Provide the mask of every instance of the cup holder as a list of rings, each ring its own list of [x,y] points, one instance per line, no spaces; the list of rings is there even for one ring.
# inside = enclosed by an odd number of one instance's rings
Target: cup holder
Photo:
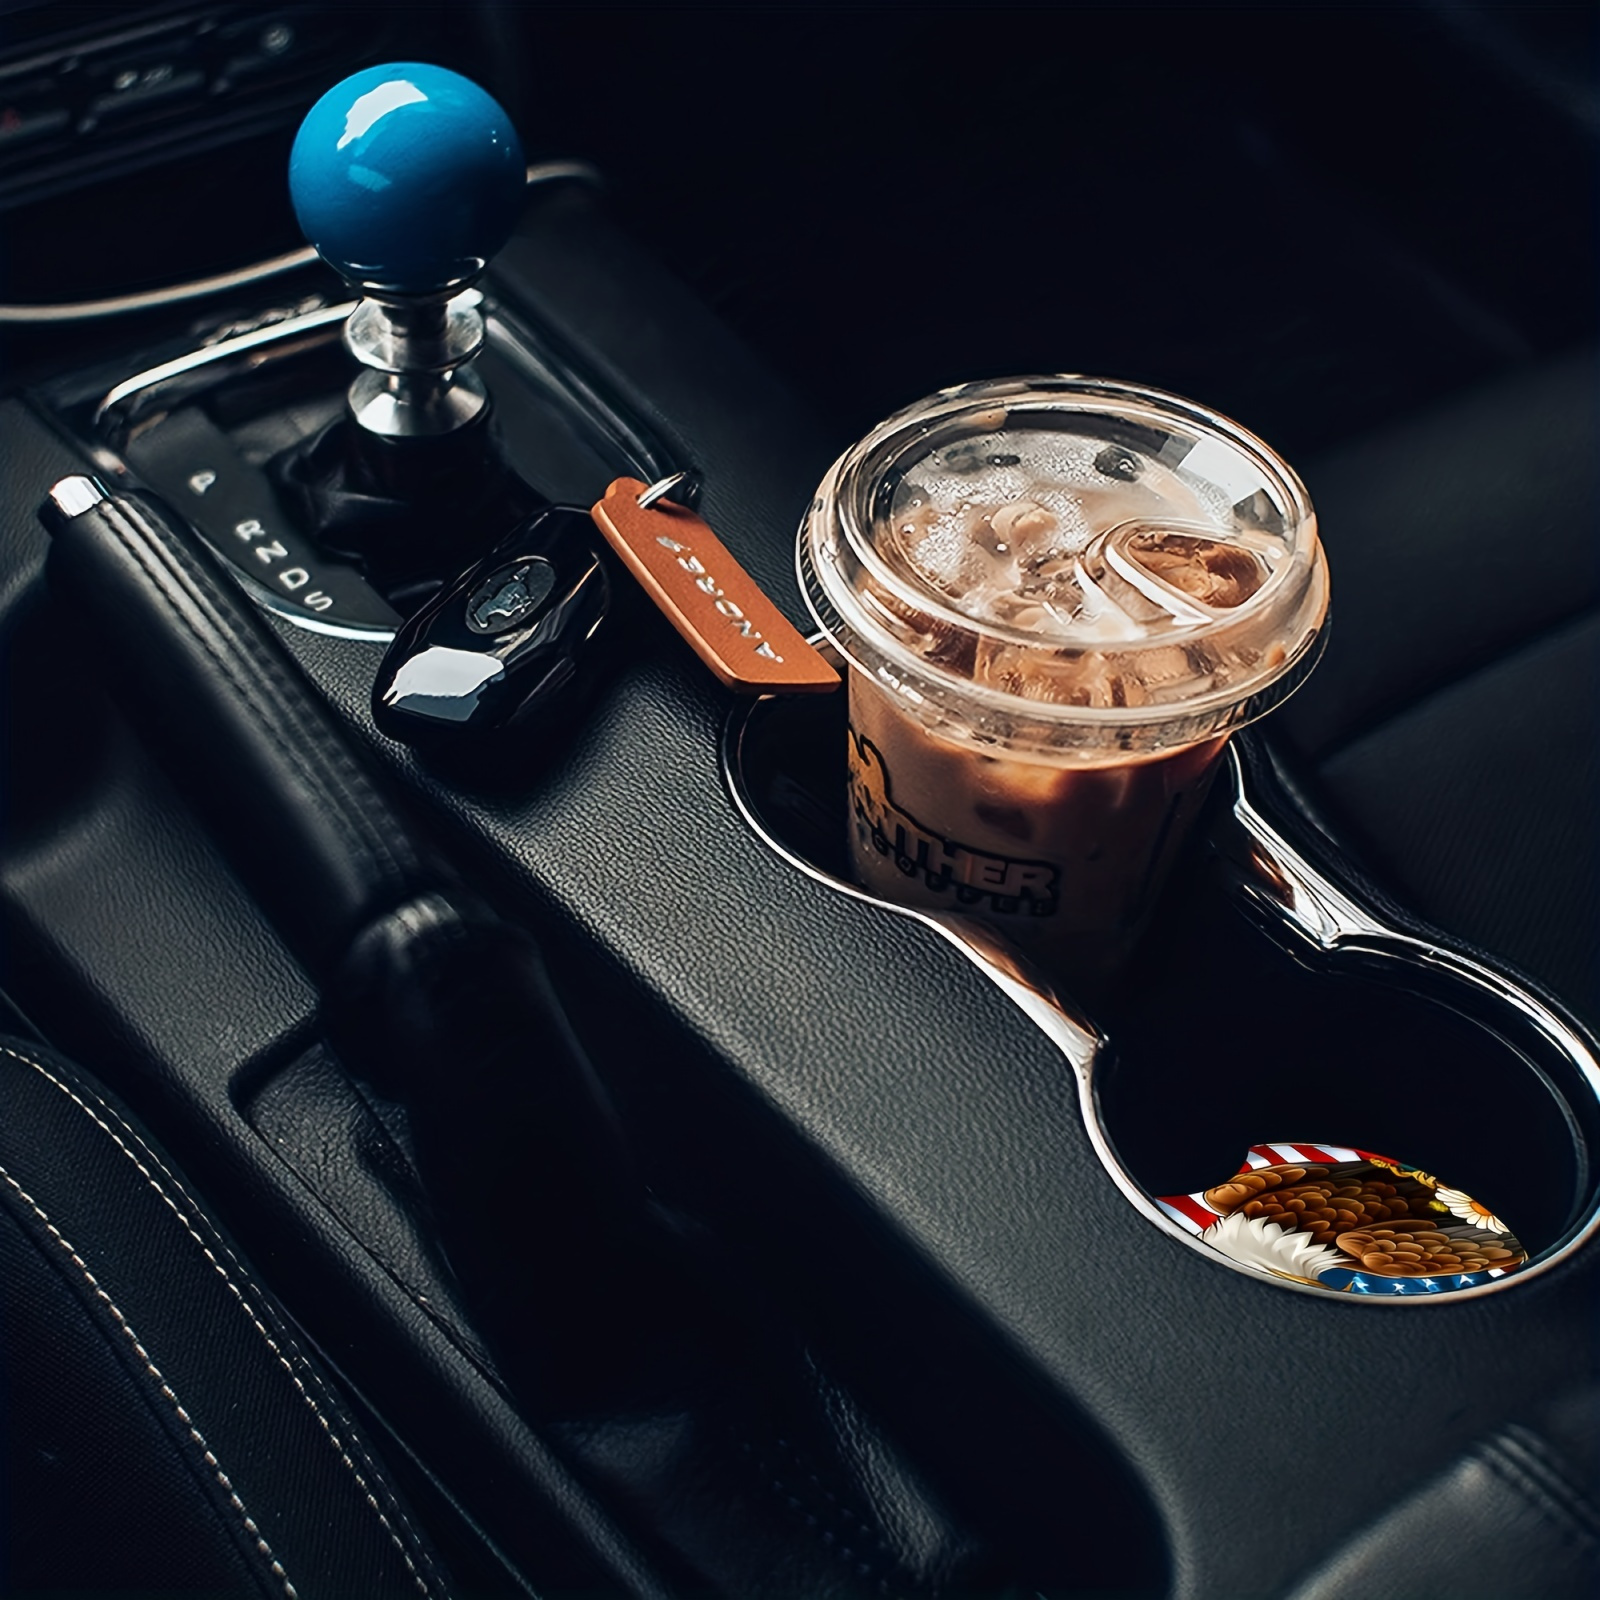
[[[1591,1159],[1600,1137],[1600,1051],[1581,1027],[1532,985],[1464,951],[1349,883],[1333,847],[1317,842],[1261,745],[1245,736],[1231,746],[1190,861],[1178,873],[1124,978],[1094,995],[1092,1019],[988,928],[951,917],[886,904],[847,881],[844,696],[760,699],[737,708],[726,729],[724,768],[737,807],[758,836],[789,863],[840,893],[920,921],[957,946],[1054,1041],[1075,1071],[1089,1138],[1124,1196],[1153,1224],[1218,1264],[1305,1293],[1373,1298],[1417,1304],[1501,1292],[1549,1271],[1600,1230],[1600,1178]],[[1202,1193],[1269,1159],[1250,1148],[1283,1139],[1312,1145],[1267,1147],[1310,1171],[1304,1182],[1351,1180],[1351,1164],[1316,1160],[1372,1152],[1405,1164],[1399,1173],[1375,1172],[1412,1195],[1411,1221],[1388,1220],[1391,1234],[1439,1229],[1477,1239],[1448,1206],[1473,1195],[1505,1219],[1528,1258],[1496,1273],[1467,1269],[1376,1285],[1355,1270],[1306,1276],[1278,1264],[1228,1255],[1202,1237],[1207,1211],[1170,1201]]]

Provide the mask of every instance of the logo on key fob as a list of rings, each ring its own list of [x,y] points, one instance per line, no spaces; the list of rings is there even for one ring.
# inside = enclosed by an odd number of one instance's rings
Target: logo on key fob
[[[530,557],[502,566],[476,587],[467,601],[465,617],[468,628],[480,635],[499,634],[517,626],[531,616],[548,596],[554,587],[556,575],[552,565],[541,557]]]

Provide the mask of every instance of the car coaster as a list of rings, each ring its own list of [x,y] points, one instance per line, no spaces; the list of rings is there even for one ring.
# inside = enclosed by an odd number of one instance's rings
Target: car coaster
[[[1472,1197],[1417,1168],[1367,1151],[1339,1146],[1292,1143],[1253,1145],[1235,1176],[1208,1189],[1187,1195],[1158,1197],[1157,1204],[1179,1225],[1234,1261],[1289,1280],[1370,1297],[1434,1295],[1475,1287],[1506,1275],[1528,1261],[1527,1252],[1499,1218]]]

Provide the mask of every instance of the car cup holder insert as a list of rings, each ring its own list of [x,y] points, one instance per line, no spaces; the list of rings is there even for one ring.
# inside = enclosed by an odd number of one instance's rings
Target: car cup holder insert
[[[1308,828],[1261,744],[1236,738],[1223,763],[1197,843],[1120,981],[1095,993],[1092,1017],[983,924],[881,901],[847,880],[844,696],[760,699],[738,705],[724,731],[724,772],[737,809],[758,837],[789,864],[834,891],[918,922],[958,948],[1048,1036],[1072,1071],[1091,1144],[1120,1192],[1152,1224],[1217,1264],[1304,1293],[1390,1303],[1432,1303],[1502,1292],[1550,1271],[1600,1230],[1600,1181],[1590,1155],[1600,1137],[1600,1052],[1582,1027],[1527,982],[1375,905],[1338,870],[1334,848],[1297,847]]]

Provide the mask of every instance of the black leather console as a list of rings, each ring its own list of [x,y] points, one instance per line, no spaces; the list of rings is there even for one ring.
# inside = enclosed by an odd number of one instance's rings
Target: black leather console
[[[0,601],[11,724],[1,871],[8,991],[41,1031],[105,1078],[173,1148],[368,1415],[443,1546],[500,1582],[556,1592],[764,1595],[964,1592],[1343,1595],[1312,1564],[1435,1479],[1471,1444],[1530,1417],[1552,1389],[1596,1381],[1593,1249],[1500,1293],[1419,1307],[1342,1304],[1243,1276],[1160,1231],[1113,1179],[1085,1119],[1077,1062],[971,956],[927,924],[850,896],[771,849],[735,805],[725,770],[730,700],[653,613],[635,617],[585,718],[565,743],[502,772],[425,762],[373,728],[368,697],[384,646],[267,620],[416,833],[472,894],[540,942],[579,1042],[599,1070],[656,1211],[676,1239],[675,1284],[618,1313],[651,1351],[679,1343],[668,1380],[638,1390],[517,1369],[515,1321],[483,1319],[448,1258],[414,1154],[427,1140],[392,1083],[330,1043],[312,983],[178,792],[212,753],[176,693],[164,772],[133,736],[62,595],[46,595],[37,501],[85,460],[38,408],[15,397],[0,412]],[[1471,1155],[1410,1144],[1394,1154],[1454,1174],[1466,1158],[1514,1192],[1520,1163],[1560,1168],[1541,1226],[1552,1243],[1592,1195],[1581,1124],[1549,1108],[1526,1060],[1448,1015],[1359,980],[1308,976],[1238,915],[1202,853],[1172,892],[1146,968],[1095,1013],[1121,1054],[1103,1104],[1150,1193],[1216,1182],[1255,1137],[1374,1139],[1384,1100],[1423,1088],[1482,1107]],[[840,440],[831,436],[582,190],[539,197],[494,270],[493,290],[562,341],[704,480],[704,515],[772,596],[804,626],[791,561],[795,522]],[[528,1282],[518,1316],[562,1322],[561,1277],[538,1275],[553,1218],[513,1201],[485,1219],[484,1260]],[[514,1162],[536,1147],[513,1098],[481,1100],[482,1161]],[[1292,1105],[1269,1087],[1311,1060],[1331,1085],[1317,1126],[1257,1126]],[[1211,1143],[1190,1102],[1222,1105],[1219,1140]],[[441,1049],[434,1092],[448,1095],[454,1065]]]

